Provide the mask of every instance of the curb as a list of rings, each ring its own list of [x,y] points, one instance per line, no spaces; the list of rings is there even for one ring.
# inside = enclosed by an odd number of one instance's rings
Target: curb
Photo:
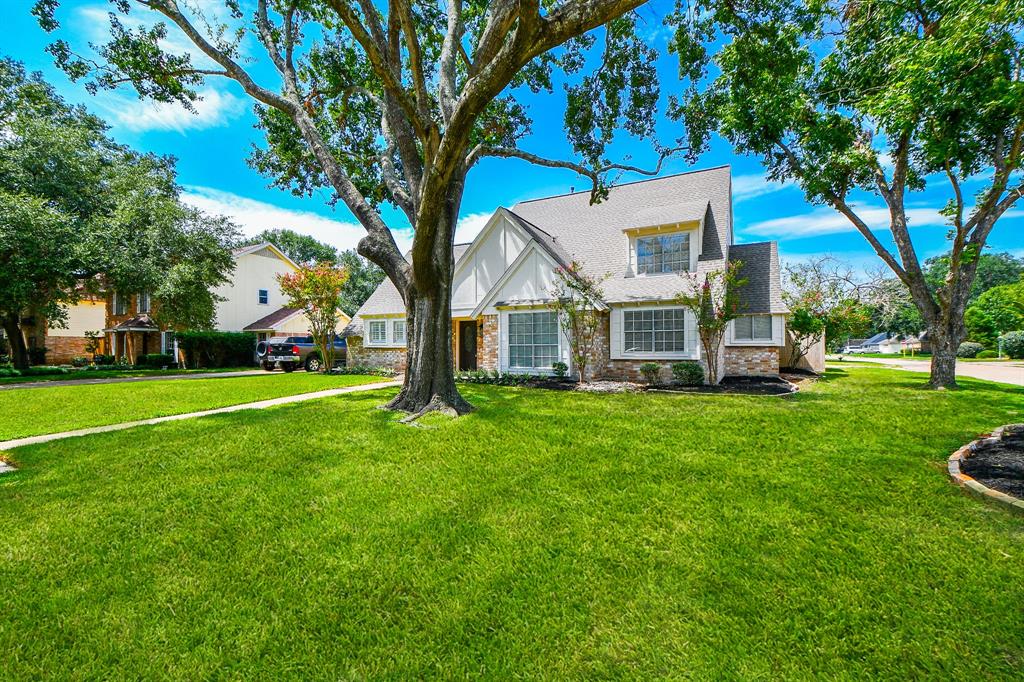
[[[952,481],[980,499],[991,501],[1010,510],[1019,514],[1024,514],[1024,501],[984,485],[961,470],[961,462],[973,456],[980,446],[991,444],[1000,441],[1005,430],[1011,427],[1022,427],[1018,424],[998,427],[989,436],[977,439],[956,450],[947,460],[947,469]]]

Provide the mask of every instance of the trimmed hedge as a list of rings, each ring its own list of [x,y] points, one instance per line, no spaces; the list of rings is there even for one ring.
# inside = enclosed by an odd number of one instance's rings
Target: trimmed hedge
[[[338,366],[331,370],[330,374],[347,375],[364,375],[384,377],[393,377],[397,375],[396,371],[386,367],[353,365],[355,366]]]
[[[175,367],[177,363],[173,354],[147,354],[138,357],[137,362],[137,366],[143,368],[148,368],[159,369],[165,367]]]
[[[494,385],[511,386],[522,385],[528,383],[538,377],[528,374],[500,373],[496,370],[474,370],[455,373],[455,380],[462,383],[485,384]]]
[[[981,350],[975,357],[978,359],[990,359],[998,357],[998,353],[993,350]]]
[[[1024,358],[1024,331],[1013,331],[998,337],[1002,344],[1002,350],[1012,359],[1020,359]]]
[[[957,352],[957,356],[963,358],[975,358],[980,352],[984,350],[984,346],[982,344],[974,342],[967,341],[960,344]]]
[[[691,361],[681,362],[673,363],[671,367],[674,380],[681,384],[689,386],[698,386],[704,384],[705,376],[703,368],[698,362]]]
[[[255,347],[257,342],[255,334],[244,332],[191,331],[176,333],[180,349],[185,353],[186,365],[191,368],[215,368],[249,366],[255,365]]]
[[[658,377],[661,367],[658,363],[646,362],[640,365],[639,369],[645,380],[649,384],[653,384],[657,383]]]

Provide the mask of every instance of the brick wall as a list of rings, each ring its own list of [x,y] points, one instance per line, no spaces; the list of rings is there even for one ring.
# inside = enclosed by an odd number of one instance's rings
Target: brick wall
[[[498,325],[498,315],[485,315],[480,318],[481,333],[477,348],[477,368],[483,370],[498,370],[498,350],[499,346]]]
[[[770,376],[777,375],[779,371],[779,348],[774,346],[727,346],[725,350],[725,374],[729,376]]]
[[[48,351],[46,357],[47,364],[53,365],[70,364],[75,357],[86,357],[91,361],[92,355],[86,351],[86,346],[90,340],[84,337],[62,337],[48,336],[45,342]]]
[[[368,348],[363,345],[361,337],[350,336],[346,339],[347,343],[347,365],[352,366],[360,365],[374,367],[386,367],[399,372],[405,372],[407,357],[405,348]]]

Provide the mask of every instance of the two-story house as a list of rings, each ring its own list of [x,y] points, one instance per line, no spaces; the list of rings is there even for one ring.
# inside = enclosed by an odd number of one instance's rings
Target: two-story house
[[[686,272],[698,275],[725,268],[727,261],[739,261],[746,284],[739,292],[742,316],[730,324],[720,352],[719,370],[727,375],[777,375],[785,336],[787,309],[782,300],[778,251],[775,242],[734,244],[730,167],[726,166],[616,186],[602,203],[591,205],[589,192],[579,192],[522,202],[509,209],[499,207],[472,243],[456,245],[452,305],[454,360],[458,370],[482,369],[521,373],[549,373],[557,360],[571,366],[568,342],[551,307],[556,270],[577,261],[586,273],[603,278],[604,299],[596,304],[604,319],[596,358],[591,367],[594,377],[639,379],[641,363],[662,362],[666,373],[672,361],[703,360],[694,317],[674,300],[687,285]],[[403,301],[391,281],[386,279],[356,314],[346,331],[350,363],[405,367],[406,325]]]

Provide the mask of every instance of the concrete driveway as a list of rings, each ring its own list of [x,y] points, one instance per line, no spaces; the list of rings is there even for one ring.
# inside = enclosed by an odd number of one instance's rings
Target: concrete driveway
[[[1024,386],[1024,362],[1013,361],[1009,362],[968,362],[958,361],[956,370],[957,376],[961,376],[1015,385]],[[898,369],[920,372],[928,372],[930,363],[927,359],[917,360],[911,360],[883,358],[868,358],[855,360],[847,356],[846,362],[868,362],[886,365]]]

